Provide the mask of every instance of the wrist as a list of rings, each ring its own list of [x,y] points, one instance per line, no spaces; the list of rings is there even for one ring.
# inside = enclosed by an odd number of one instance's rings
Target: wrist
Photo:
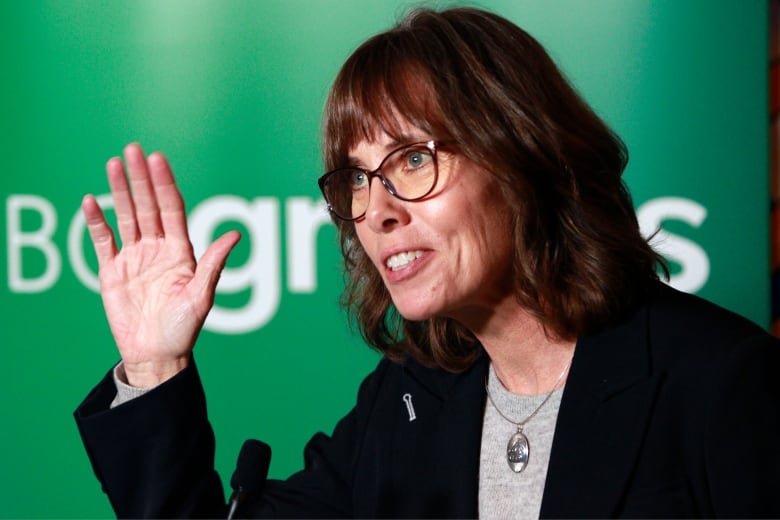
[[[135,363],[124,360],[122,364],[127,384],[137,388],[150,388],[158,385],[173,377],[186,368],[189,364],[190,356],[181,357],[169,360],[161,360],[137,362]]]

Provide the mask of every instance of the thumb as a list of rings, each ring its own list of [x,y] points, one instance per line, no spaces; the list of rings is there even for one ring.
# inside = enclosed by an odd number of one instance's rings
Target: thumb
[[[213,301],[216,286],[229,254],[241,238],[241,234],[237,231],[230,231],[221,236],[209,246],[202,256],[196,268],[195,275],[190,283],[196,294],[200,294],[207,297],[209,301]]]

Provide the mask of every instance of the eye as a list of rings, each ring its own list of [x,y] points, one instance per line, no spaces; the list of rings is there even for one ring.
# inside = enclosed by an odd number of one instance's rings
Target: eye
[[[358,170],[352,170],[350,173],[350,185],[353,190],[358,190],[363,188],[367,186],[367,176],[364,171]]]
[[[407,153],[406,158],[406,167],[413,169],[417,169],[424,166],[429,163],[432,159],[432,155],[429,151],[425,150],[414,150]]]

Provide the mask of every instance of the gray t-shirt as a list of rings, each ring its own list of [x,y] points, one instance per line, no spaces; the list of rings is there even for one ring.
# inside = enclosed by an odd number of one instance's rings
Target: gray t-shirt
[[[529,452],[528,463],[522,472],[516,474],[510,467],[507,460],[507,444],[518,428],[499,414],[491,401],[487,399],[484,416],[480,460],[478,514],[481,519],[515,519],[538,518],[540,510],[556,421],[563,391],[561,387],[556,390],[536,415],[525,424],[523,431],[529,442]],[[508,418],[522,422],[546,399],[547,394],[529,396],[513,394],[504,388],[496,376],[491,364],[487,384],[493,401]]]

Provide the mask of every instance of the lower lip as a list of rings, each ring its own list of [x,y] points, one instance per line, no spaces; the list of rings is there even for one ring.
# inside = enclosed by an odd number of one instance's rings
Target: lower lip
[[[389,268],[385,267],[384,271],[385,275],[385,279],[388,284],[393,283],[398,283],[409,279],[415,276],[428,262],[431,256],[429,251],[424,251],[422,255],[403,268],[395,271]]]

